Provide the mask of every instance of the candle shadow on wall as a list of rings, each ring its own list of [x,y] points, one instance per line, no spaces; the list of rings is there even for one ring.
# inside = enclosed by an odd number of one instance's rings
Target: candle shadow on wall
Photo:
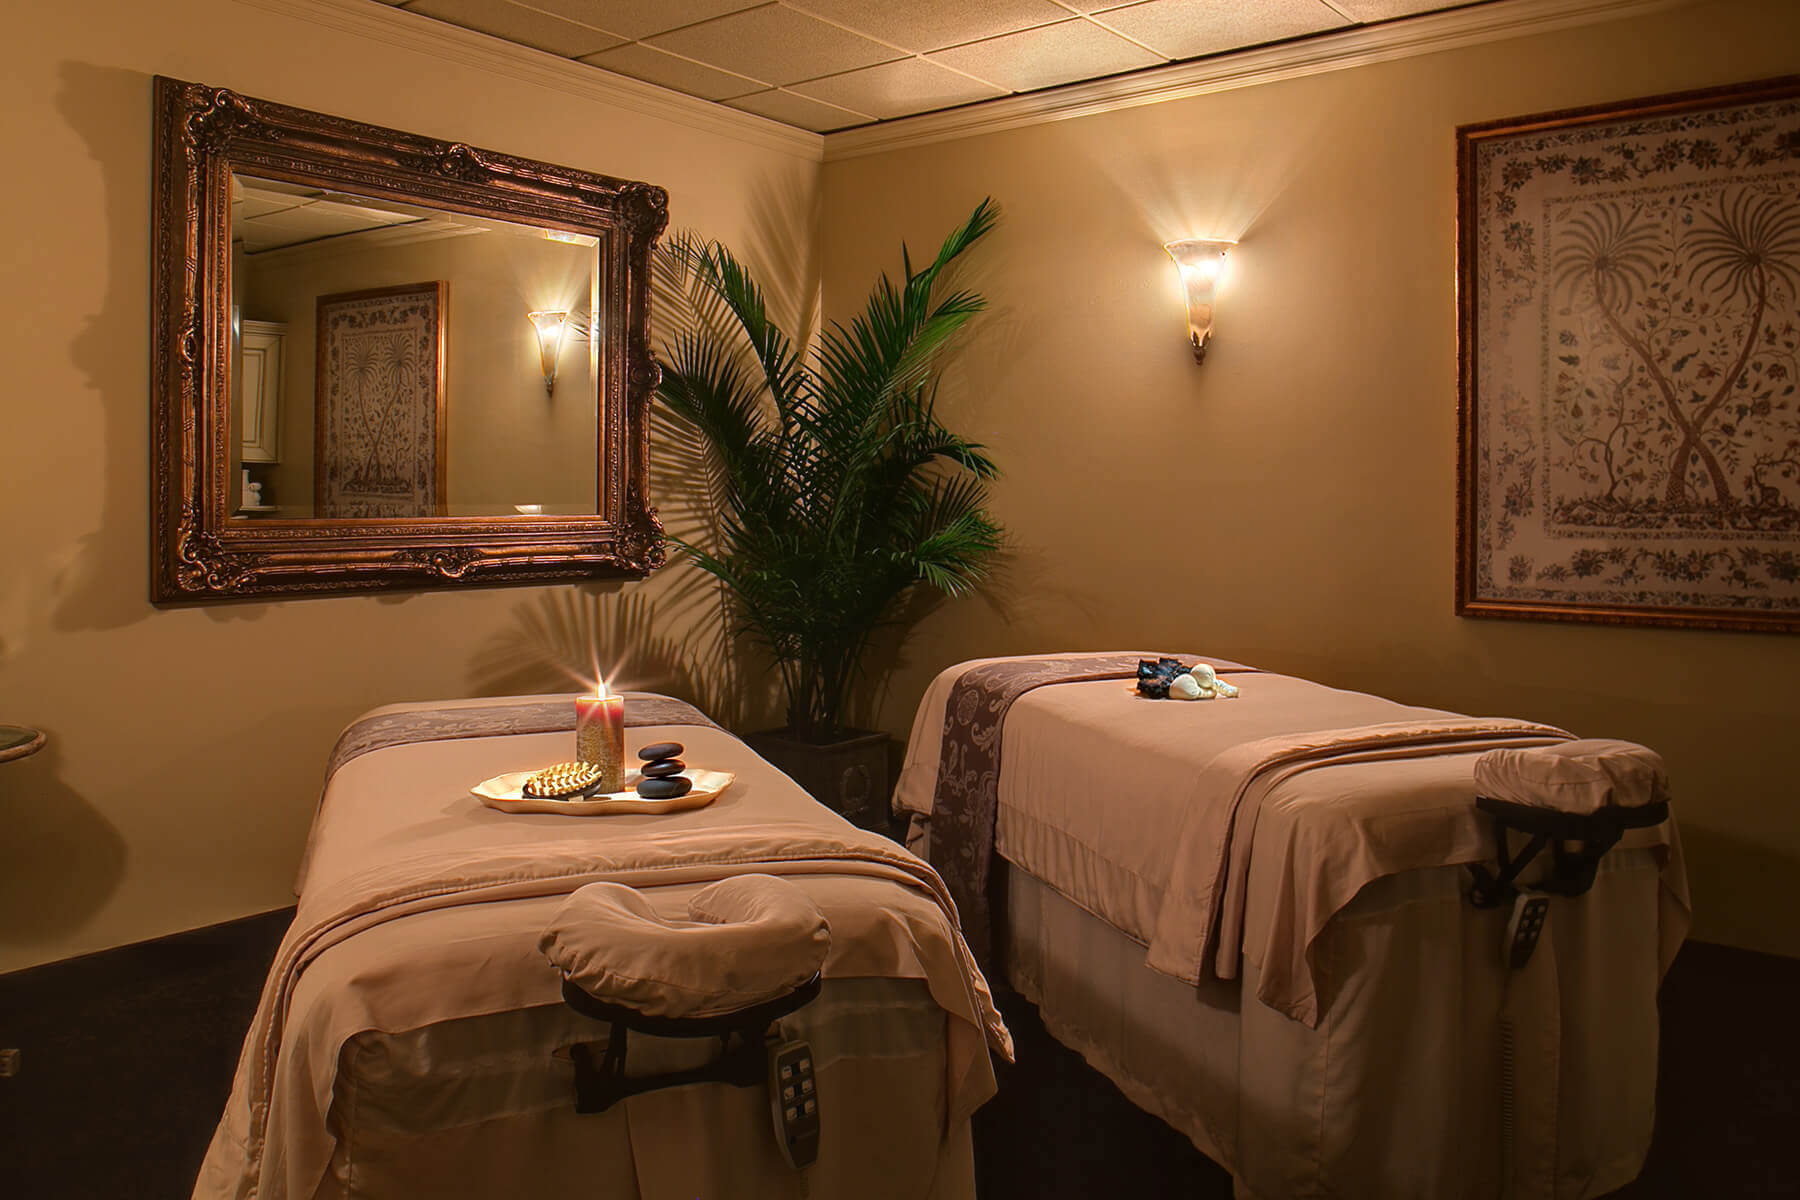
[[[0,766],[0,822],[7,832],[0,842],[0,946],[24,946],[63,941],[107,904],[123,877],[126,857],[125,839],[92,804],[61,780],[62,756],[54,731],[44,749],[29,759]]]

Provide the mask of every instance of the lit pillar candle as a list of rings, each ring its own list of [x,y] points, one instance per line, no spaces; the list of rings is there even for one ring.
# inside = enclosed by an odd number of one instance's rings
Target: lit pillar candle
[[[575,700],[576,714],[577,757],[581,761],[599,766],[602,772],[599,791],[611,793],[624,790],[624,713],[622,696],[608,693],[603,680],[597,684],[597,695],[593,697],[580,697]]]

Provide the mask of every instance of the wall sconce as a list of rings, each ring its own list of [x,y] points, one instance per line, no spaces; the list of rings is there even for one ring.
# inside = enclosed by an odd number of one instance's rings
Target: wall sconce
[[[540,347],[541,362],[547,395],[553,395],[558,358],[570,321],[570,313],[565,310],[550,311],[534,311],[527,314],[536,331]]]
[[[1188,239],[1169,242],[1164,247],[1178,267],[1185,292],[1190,339],[1196,363],[1202,363],[1212,335],[1215,286],[1224,271],[1227,251],[1237,244],[1233,241]]]

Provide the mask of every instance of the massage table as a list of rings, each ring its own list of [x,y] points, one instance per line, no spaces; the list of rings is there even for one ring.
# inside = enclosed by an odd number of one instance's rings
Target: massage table
[[[1508,903],[1479,908],[1471,899],[1476,872],[1498,876],[1495,819],[1477,806],[1476,764],[1524,755],[1526,764],[1585,745],[1553,727],[1417,708],[1193,654],[1241,690],[1237,699],[1151,700],[1137,694],[1135,661],[1160,655],[1136,652],[977,659],[941,672],[919,705],[893,804],[911,819],[907,845],[936,865],[958,901],[968,942],[1040,1013],[1051,1033],[1232,1173],[1237,1196],[1281,1200],[1315,1197],[1584,1200],[1621,1187],[1639,1172],[1651,1137],[1657,1049],[1656,988],[1686,930],[1690,910],[1675,825],[1667,819],[1624,831],[1610,851],[1573,865],[1592,881],[1575,895],[1546,895],[1549,854],[1499,890],[1545,912],[1535,949],[1520,966],[1505,956],[1517,926]]]
[[[497,812],[469,793],[480,780],[574,758],[572,697],[514,697],[380,708],[349,726],[334,752],[300,872],[297,914],[273,964],[227,1105],[194,1189],[196,1200],[552,1196],[640,1198],[849,1196],[967,1200],[974,1195],[969,1116],[995,1090],[989,1050],[1010,1057],[1011,1045],[933,871],[893,842],[854,828],[685,703],[634,692],[625,696],[627,758],[648,742],[681,741],[689,766],[734,772],[736,780],[708,806],[680,812],[583,816]],[[802,1046],[819,1105],[809,1165],[789,1161],[759,1068],[763,1046],[732,1044],[752,1057],[750,1079],[686,1083],[728,1061],[705,1022],[751,1015],[749,1038]],[[732,889],[815,914],[795,941],[757,943],[759,924],[710,911]],[[630,1026],[626,1079],[595,1103],[588,1087],[624,1025]],[[757,971],[791,951],[814,955],[767,1005],[751,986]]]

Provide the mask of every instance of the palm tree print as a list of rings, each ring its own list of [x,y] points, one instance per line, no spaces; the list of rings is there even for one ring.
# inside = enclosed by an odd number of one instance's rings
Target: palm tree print
[[[1776,463],[1758,442],[1778,413],[1792,425],[1793,325],[1771,326],[1770,312],[1791,312],[1800,289],[1800,204],[1790,192],[1744,186],[1717,192],[1702,203],[1599,201],[1571,210],[1561,227],[1551,255],[1550,288],[1575,327],[1564,330],[1557,395],[1563,403],[1553,423],[1570,456],[1565,460],[1597,493],[1557,499],[1558,516],[1575,524],[1639,524],[1654,518],[1738,527],[1751,511],[1773,503],[1794,507],[1754,469],[1759,456]]]
[[[437,484],[438,363],[442,328],[438,303],[440,285],[432,284],[400,293],[327,297],[321,300],[324,371],[316,416],[321,432],[319,515],[338,517],[405,517],[433,515],[442,503]]]
[[[410,334],[402,329],[366,333],[350,341],[345,365],[347,369],[346,420],[357,429],[358,463],[345,485],[354,491],[407,492],[412,482],[405,465],[406,431],[402,421],[414,406],[419,369]]]

